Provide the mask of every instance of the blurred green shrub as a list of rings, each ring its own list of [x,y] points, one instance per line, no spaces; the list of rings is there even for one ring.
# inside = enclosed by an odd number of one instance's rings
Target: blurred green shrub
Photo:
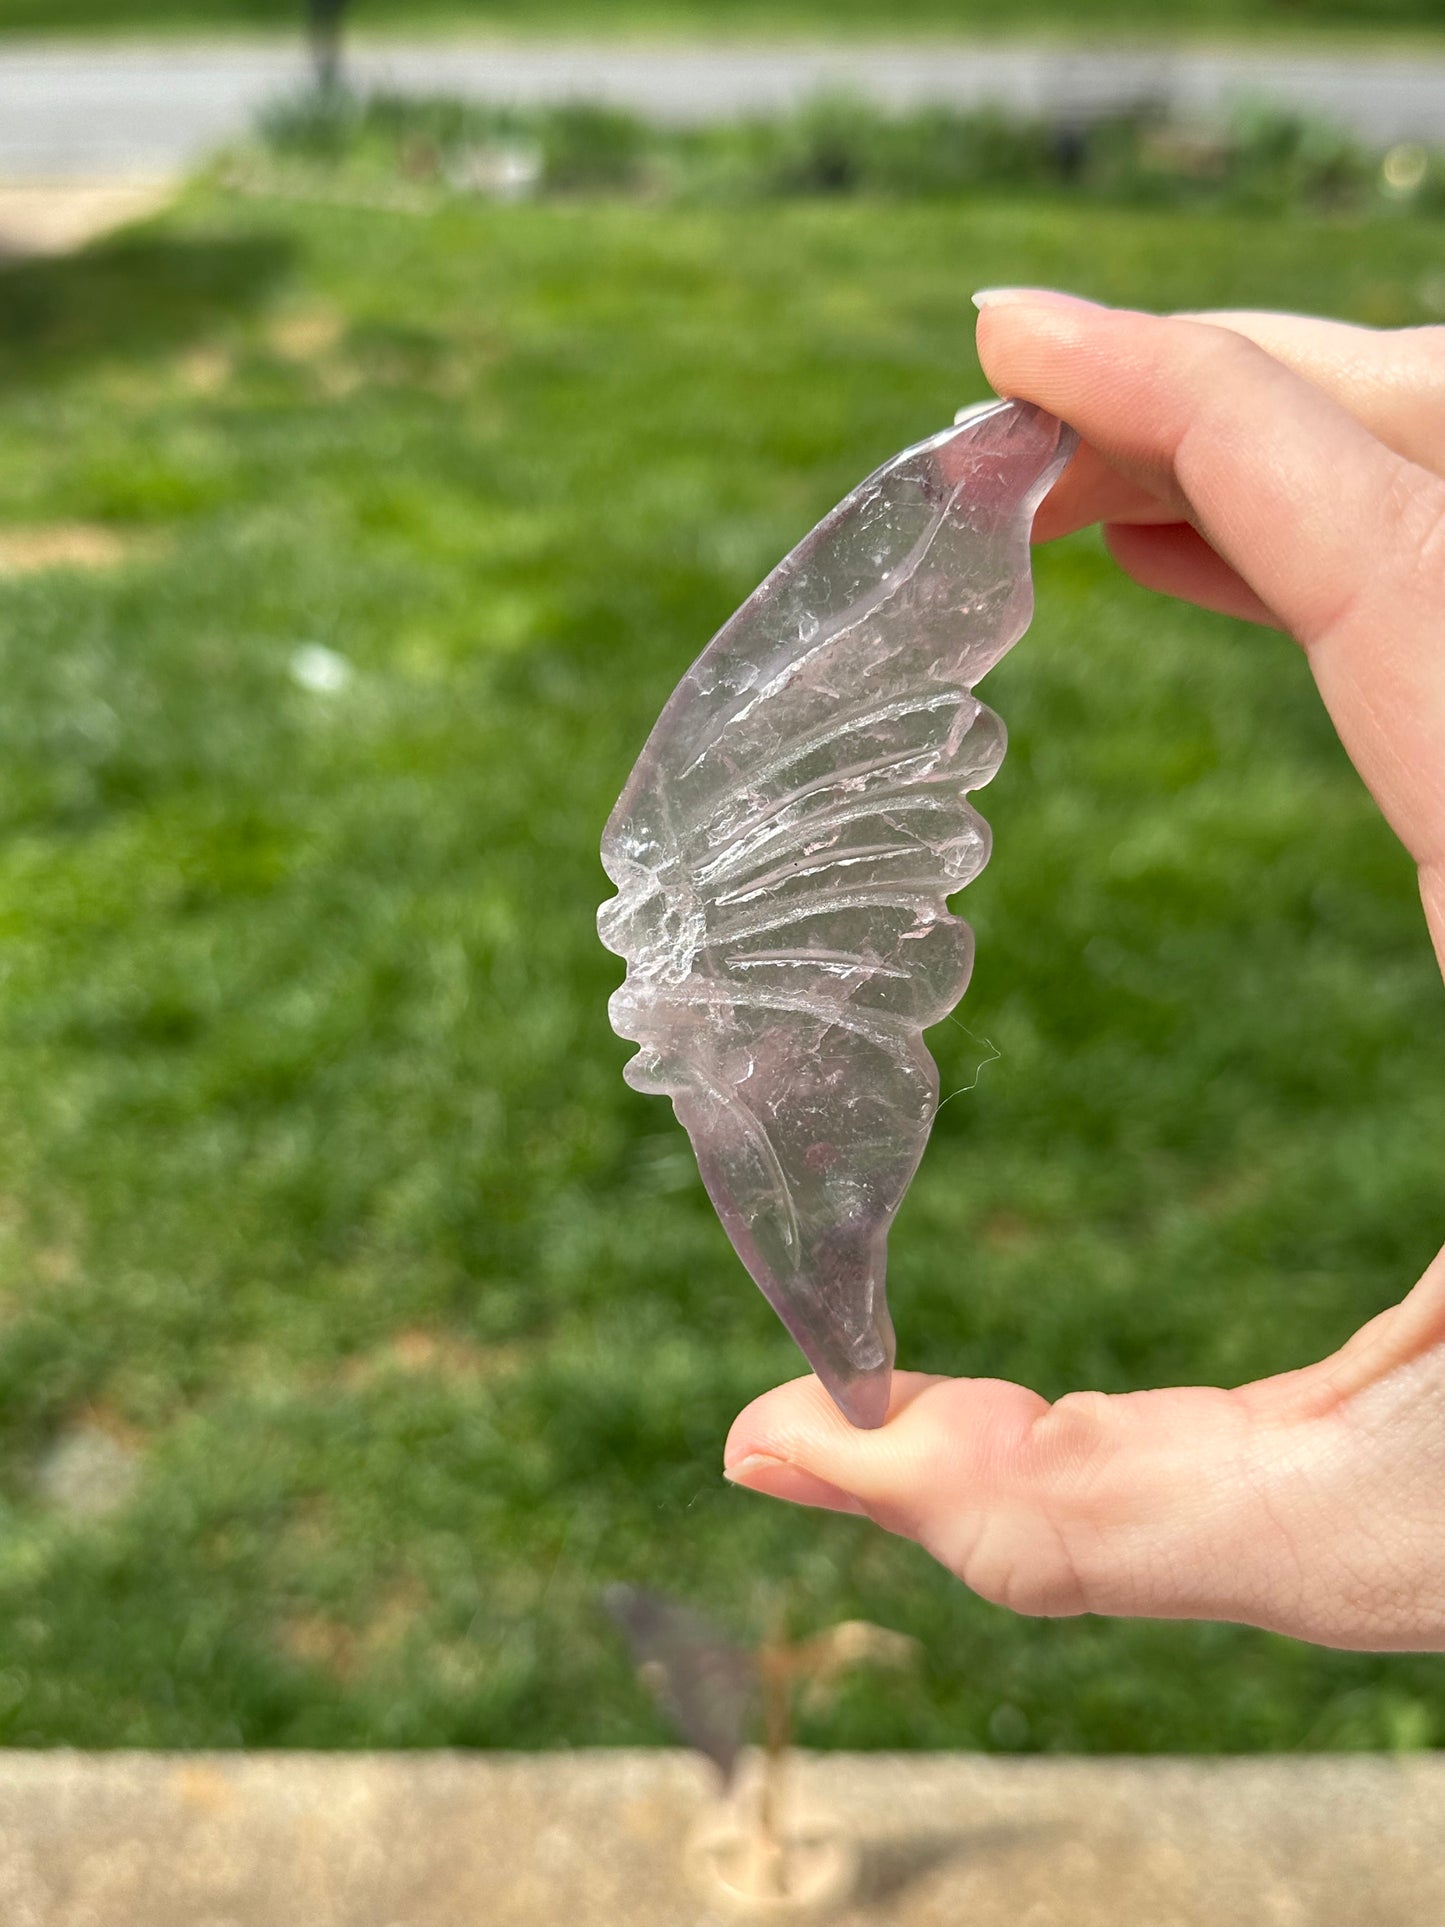
[[[1258,105],[1244,106],[1227,126],[1206,130],[1182,127],[1143,113],[1074,124],[1011,116],[996,108],[965,112],[938,106],[895,114],[848,95],[822,95],[791,114],[694,128],[659,127],[620,111],[581,102],[529,112],[455,100],[308,94],[279,103],[264,116],[258,131],[264,154],[377,178],[437,179],[459,189],[570,194],[635,193],[708,201],[820,196],[938,197],[992,191],[1066,191],[1122,204],[1198,206],[1240,211],[1368,214],[1405,204],[1445,212],[1445,155],[1417,147],[1376,151],[1329,124]]]
[[[581,101],[533,112],[492,108],[453,97],[358,96],[314,91],[281,102],[264,114],[258,127],[263,147],[279,157],[336,166],[361,175],[443,179],[453,184],[490,180],[494,175],[475,166],[478,157],[511,151],[537,156],[538,166],[528,170],[529,185],[557,193],[630,191],[642,184],[646,163],[661,153],[666,138],[632,115]]]
[[[542,181],[546,186],[561,192],[627,189],[639,185],[653,136],[643,123],[629,114],[585,103],[574,103],[547,112],[533,129],[542,157]]]

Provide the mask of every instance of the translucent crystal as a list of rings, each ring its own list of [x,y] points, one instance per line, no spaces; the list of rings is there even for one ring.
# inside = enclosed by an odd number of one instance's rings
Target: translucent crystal
[[[690,1136],[704,1182],[734,1247],[844,1414],[857,1426],[878,1426],[886,1416],[895,1343],[885,1297],[887,1233],[924,1150],[938,1102],[938,1074],[921,1032],[953,1009],[971,974],[972,934],[946,903],[985,866],[990,832],[965,798],[994,775],[1006,747],[1003,726],[972,689],[1026,629],[1033,609],[1028,540],[1034,510],[1073,451],[1073,433],[1029,404],[987,403],[875,471],[820,523],[736,612],[683,677],[652,731],[603,835],[603,865],[619,892],[598,911],[601,939],[629,965],[609,1008],[614,1030],[641,1046],[624,1073],[637,1090],[668,1095]]]
[[[603,1603],[629,1643],[639,1675],[686,1742],[715,1763],[725,1786],[731,1782],[743,1744],[747,1716],[758,1688],[758,1668],[753,1655],[726,1637],[704,1617],[661,1594],[618,1583],[605,1589]]]

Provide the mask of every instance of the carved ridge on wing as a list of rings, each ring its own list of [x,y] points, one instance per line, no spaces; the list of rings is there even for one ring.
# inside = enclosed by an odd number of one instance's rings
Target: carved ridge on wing
[[[730,726],[747,715],[757,702],[792,678],[813,656],[848,634],[883,607],[914,579],[965,484],[961,480],[941,499],[905,559],[868,594],[820,625],[814,635],[798,639],[805,652],[790,657],[782,669],[744,691],[716,717],[680,775],[684,778],[693,772]],[[876,485],[868,494],[858,491],[819,525],[805,543],[809,557],[836,525],[845,507],[855,512],[875,502],[881,489],[881,471]],[[802,564],[795,550],[754,592],[720,634],[719,640],[766,595],[784,573],[795,575]]]
[[[692,871],[693,883],[708,888],[731,877],[749,875],[756,860],[770,861],[779,852],[764,845],[799,843],[824,838],[855,823],[877,818],[886,823],[895,816],[916,813],[935,814],[967,808],[962,799],[967,792],[950,785],[946,777],[936,777],[909,788],[873,792],[857,799],[783,824],[775,824],[751,846],[726,859],[720,857]],[[715,896],[717,903],[738,900],[734,894]],[[814,850],[798,849],[799,856],[811,855]],[[906,838],[899,848],[914,848]],[[785,878],[785,871],[769,873]]]
[[[730,970],[783,966],[813,967],[828,971],[840,976],[863,975],[869,979],[880,977],[908,981],[911,973],[880,960],[855,953],[819,950],[815,951],[780,951],[747,953],[731,956],[727,959]]]
[[[735,832],[729,831],[726,836],[705,838],[707,849],[729,849],[744,836],[756,833],[788,809],[825,790],[862,788],[865,794],[887,794],[866,789],[869,778],[887,773],[904,771],[912,764],[928,762],[938,763],[948,752],[945,744],[926,743],[901,753],[893,751],[817,776],[781,794],[742,819]],[[914,780],[929,780],[926,776]]]
[[[762,1121],[735,1089],[726,1090],[705,1080],[700,1080],[708,1094],[741,1124],[752,1147],[760,1156],[783,1212],[782,1237],[787,1248],[796,1252],[801,1242],[800,1224],[793,1192],[782,1163]]]
[[[814,850],[761,875],[747,879],[747,887],[719,893],[713,900],[718,907],[744,904],[770,889],[834,869],[846,869],[865,862],[916,856],[919,846],[905,839],[896,842],[851,846],[836,851]],[[943,897],[953,892],[943,886],[953,882],[955,888],[962,887],[963,871],[943,861],[948,851],[967,849],[971,853],[982,850],[984,863],[990,850],[987,837],[981,834],[982,820],[969,809],[969,816],[974,819],[957,835],[927,852],[940,862],[940,873],[936,887]],[[968,872],[969,880],[978,873],[977,869]],[[967,810],[969,806],[959,803],[959,809]]]
[[[942,708],[961,708],[972,700],[980,711],[984,706],[959,685],[950,685],[922,698],[915,692],[869,709],[835,713],[826,725],[788,743],[783,749],[748,772],[749,787],[760,790],[798,761],[830,746],[853,732],[862,732],[888,722],[901,721],[907,716]],[[707,820],[703,828],[711,828],[723,815],[727,805],[736,799],[728,798]]]
[[[810,902],[803,911],[794,903],[775,906],[777,914],[740,920],[708,929],[705,948],[713,952],[770,930],[796,923],[801,917],[833,915],[844,910],[887,907],[911,910],[931,923],[953,915],[944,908],[949,892],[934,878],[886,879],[870,886],[855,885],[851,890]]]
[[[808,1016],[825,1025],[834,1025],[861,1036],[896,1059],[899,1047],[918,1041],[918,1026],[909,1019],[886,1012],[871,1012],[861,1017],[855,1006],[811,1001],[804,995],[780,990],[759,991],[751,986],[744,989],[724,979],[694,989],[671,985],[657,991],[649,1001],[653,1008],[665,1005],[695,1009],[727,1007],[757,1012],[788,1011]],[[636,1007],[618,993],[622,1008]]]

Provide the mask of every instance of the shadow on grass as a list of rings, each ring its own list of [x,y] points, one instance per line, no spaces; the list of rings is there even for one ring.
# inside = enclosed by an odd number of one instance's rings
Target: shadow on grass
[[[219,320],[258,306],[290,265],[295,247],[284,235],[194,236],[127,234],[67,257],[22,260],[0,268],[0,387],[52,379],[95,358],[163,356],[211,329]]]

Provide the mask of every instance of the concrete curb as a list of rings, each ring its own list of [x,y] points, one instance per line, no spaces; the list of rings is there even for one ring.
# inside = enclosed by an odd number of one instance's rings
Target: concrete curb
[[[614,1750],[553,1754],[0,1754],[0,1919],[9,1927],[546,1927],[709,1927],[727,1917],[684,1884],[681,1843],[710,1798],[708,1771],[693,1757],[670,1751]],[[796,1771],[799,1803],[836,1819],[862,1850],[861,1896],[834,1918],[844,1927],[887,1921],[897,1927],[1352,1927],[1434,1927],[1445,1919],[1445,1755],[1192,1759],[1067,1759],[934,1755],[804,1756]]]

